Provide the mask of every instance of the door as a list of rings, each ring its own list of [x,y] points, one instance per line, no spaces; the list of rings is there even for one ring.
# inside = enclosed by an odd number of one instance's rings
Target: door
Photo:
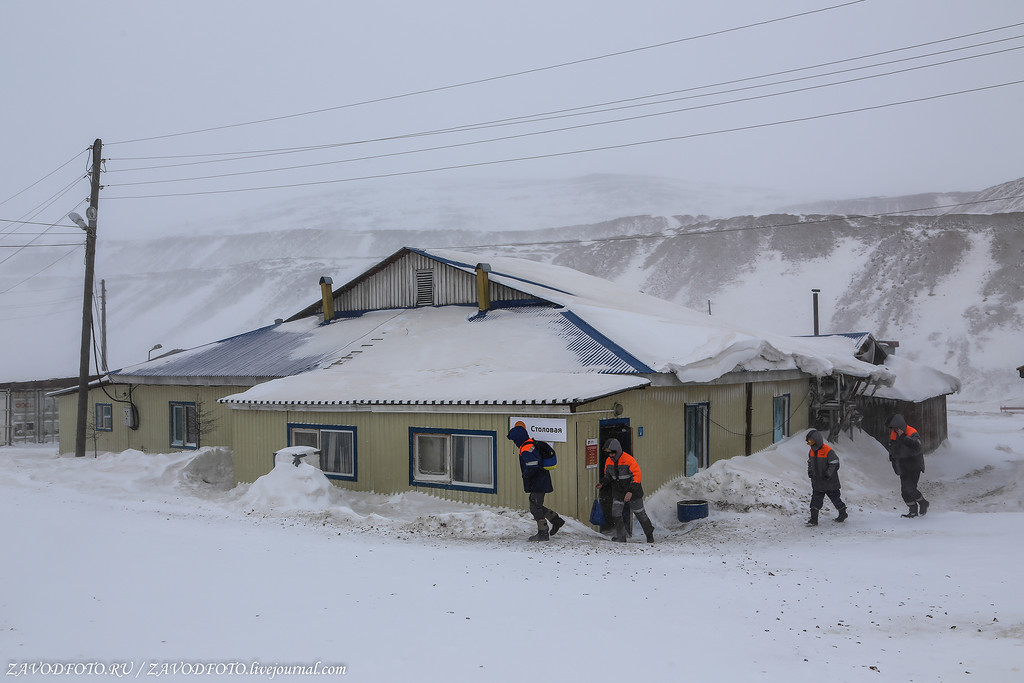
[[[705,403],[685,404],[684,430],[685,452],[685,476],[691,476],[697,473],[699,469],[708,467],[708,436],[709,404]]]

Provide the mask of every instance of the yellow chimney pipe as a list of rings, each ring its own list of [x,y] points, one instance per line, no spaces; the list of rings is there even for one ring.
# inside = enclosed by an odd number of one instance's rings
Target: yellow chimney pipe
[[[333,283],[332,278],[323,275],[320,279],[320,283],[322,294],[322,301],[324,322],[328,322],[334,318],[334,308],[333,295],[331,287]]]
[[[489,286],[489,278],[488,273],[492,271],[490,265],[486,263],[478,263],[476,266],[477,286],[478,306],[481,313],[485,312],[490,309]]]

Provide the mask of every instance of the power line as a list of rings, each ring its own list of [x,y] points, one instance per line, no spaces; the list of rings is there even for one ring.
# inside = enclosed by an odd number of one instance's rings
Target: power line
[[[615,119],[587,123],[465,142],[344,159],[281,167],[180,178],[108,184],[109,188],[197,181],[296,170],[364,161],[459,148],[581,129],[658,117],[679,113],[764,99],[803,92],[914,71],[1011,51],[1024,49],[1023,45],[992,52],[969,56],[877,74],[760,95]],[[621,107],[627,108],[665,103],[672,100]],[[851,71],[882,66],[877,64],[846,70]],[[677,99],[689,99],[724,93],[720,92]],[[763,86],[748,86],[742,90]],[[794,80],[819,77],[813,76]]]
[[[77,249],[72,249],[67,252],[39,270],[4,290],[0,291],[0,295],[9,293],[16,288],[34,278],[38,276],[42,273],[77,251]],[[85,246],[84,245],[76,245],[78,246]]]
[[[837,9],[861,3],[866,0],[851,0],[853,1],[776,18],[663,42],[536,68],[442,86],[331,107],[239,123],[211,127],[189,131],[107,143],[107,146],[134,143],[209,132],[290,119],[340,110],[465,87],[587,63],[706,38],[713,37]]]
[[[558,152],[429,168],[328,180],[231,189],[112,197],[106,196],[106,200],[119,200],[209,195],[315,186],[393,177],[416,175],[436,172],[569,156],[684,140],[721,134],[745,131],[822,119],[935,100],[948,97],[985,91],[1024,83],[1023,79],[997,84],[888,103],[777,121],[647,140]],[[106,187],[120,187],[115,184]]]
[[[82,152],[80,152],[58,167],[27,187],[4,200],[0,202],[0,206],[20,195],[54,174],[58,172],[81,156]]]
[[[617,109],[598,109],[645,100],[785,75],[887,55],[1023,26],[1021,22],[955,36],[834,61],[709,84],[575,107],[424,131],[374,138],[296,147],[180,155],[137,157],[114,157],[112,161],[200,158],[215,156],[228,158],[207,159],[176,164],[166,164],[135,168],[111,169],[113,173],[228,162],[273,156],[302,153],[341,147],[476,130],[485,128],[528,123],[556,118],[563,114],[586,115]],[[1024,36],[1018,35],[1010,37],[879,63],[780,81],[692,96],[701,97],[775,85],[909,61],[1018,39]],[[688,98],[675,98],[633,106],[648,106]]]

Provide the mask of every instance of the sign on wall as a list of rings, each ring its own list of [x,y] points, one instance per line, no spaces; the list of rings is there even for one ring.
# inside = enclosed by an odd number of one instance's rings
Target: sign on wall
[[[542,418],[510,417],[510,429],[521,421],[531,438],[537,439],[549,442],[567,442],[567,423],[565,419]]]

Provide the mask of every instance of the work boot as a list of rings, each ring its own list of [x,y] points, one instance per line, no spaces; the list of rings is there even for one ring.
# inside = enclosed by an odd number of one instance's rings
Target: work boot
[[[538,529],[538,533],[528,538],[529,541],[549,541],[549,533],[547,521],[543,519],[537,521]]]
[[[557,515],[557,513],[552,513],[550,520],[551,522],[550,534],[551,536],[555,535],[558,531],[565,523],[564,519]]]
[[[819,509],[811,508],[811,512],[810,517],[806,523],[806,526],[818,526]]]
[[[641,520],[641,525],[645,534],[647,543],[653,543],[654,541],[653,530],[654,532],[654,527],[650,520],[646,519],[647,520]]]
[[[844,522],[848,517],[847,509],[848,508],[844,507],[838,510],[838,517],[833,521],[837,522]]]
[[[922,517],[926,514],[930,504],[927,500],[922,497],[918,502],[919,506],[919,513]]]
[[[919,512],[919,507],[917,501],[908,505],[909,510],[907,514],[902,515],[902,517],[907,518],[914,518],[918,516]]]

